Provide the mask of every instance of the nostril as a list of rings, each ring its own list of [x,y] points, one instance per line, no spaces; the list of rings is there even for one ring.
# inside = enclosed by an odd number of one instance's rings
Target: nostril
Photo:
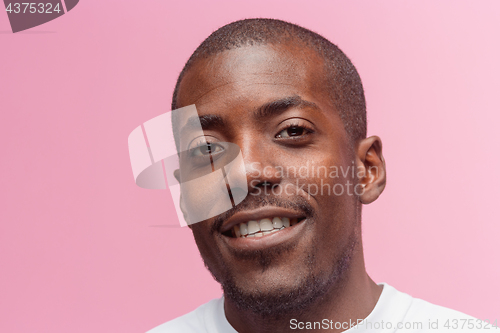
[[[254,187],[269,187],[273,188],[277,186],[277,184],[271,184],[273,183],[266,181],[264,181],[259,183]]]

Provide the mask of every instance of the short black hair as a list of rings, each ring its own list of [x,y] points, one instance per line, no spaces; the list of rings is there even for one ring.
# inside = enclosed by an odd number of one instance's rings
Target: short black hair
[[[361,139],[366,138],[367,127],[366,120],[366,105],[362,83],[358,72],[348,57],[335,45],[321,35],[299,26],[291,23],[275,19],[256,18],[240,20],[221,27],[204,40],[194,52],[186,63],[178,78],[172,98],[172,111],[178,108],[177,100],[180,83],[187,72],[197,60],[209,57],[228,50],[246,46],[271,44],[272,45],[299,42],[303,43],[324,59],[325,71],[332,102],[337,110],[352,144]]]

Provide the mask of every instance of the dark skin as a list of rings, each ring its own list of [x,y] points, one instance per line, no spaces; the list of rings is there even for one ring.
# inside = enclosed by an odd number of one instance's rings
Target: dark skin
[[[209,126],[203,130],[207,142],[232,142],[240,147],[245,164],[249,195],[247,208],[222,220],[213,218],[190,226],[201,254],[208,268],[220,283],[229,280],[245,295],[276,295],[278,290],[284,293],[295,290],[308,281],[306,276],[314,276],[316,280],[324,281],[322,293],[303,308],[270,315],[240,306],[233,299],[226,297],[224,305],[226,317],[231,325],[240,333],[261,332],[290,332],[290,318],[300,321],[320,321],[325,318],[340,322],[365,318],[374,308],[382,289],[366,274],[361,239],[361,206],[377,199],[385,187],[385,165],[380,138],[374,136],[358,141],[352,146],[337,111],[330,100],[324,75],[322,59],[313,51],[298,44],[290,43],[286,45],[249,46],[226,51],[196,62],[181,81],[178,97],[179,107],[195,104],[200,117],[213,114],[223,120],[224,126]],[[267,214],[271,217],[286,214],[299,217],[300,221],[297,225],[259,239],[239,239],[228,236],[227,227],[236,220],[249,220],[256,216],[260,219]],[[347,169],[356,165],[358,177],[331,178],[324,174],[309,174],[305,177],[294,174],[279,174],[279,166],[305,166],[309,168],[323,166]],[[276,211],[271,207],[262,207],[254,203],[263,197],[264,189],[283,189],[269,195],[279,202],[303,202],[311,211],[302,210],[294,206]],[[359,184],[365,187],[361,195],[313,193],[310,186],[315,184],[320,188],[325,184],[342,186]],[[262,107],[274,103],[281,106],[270,112],[258,112]],[[181,142],[181,146],[188,146],[189,142]],[[346,263],[339,268],[338,262]]]

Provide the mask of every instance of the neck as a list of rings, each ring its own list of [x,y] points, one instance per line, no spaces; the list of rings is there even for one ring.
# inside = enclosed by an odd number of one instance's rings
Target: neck
[[[382,289],[366,273],[361,245],[356,250],[350,268],[326,293],[307,308],[299,312],[292,313],[278,318],[265,318],[249,310],[241,310],[229,299],[225,298],[224,307],[226,317],[231,325],[240,333],[268,333],[292,332],[300,328],[308,328],[306,323],[311,323],[312,327],[308,332],[342,332],[349,328],[344,324],[344,328],[340,327],[335,328],[335,323],[356,323],[358,320],[366,318],[374,308],[380,296]],[[325,331],[325,325],[329,326]],[[319,323],[314,327],[315,322]]]

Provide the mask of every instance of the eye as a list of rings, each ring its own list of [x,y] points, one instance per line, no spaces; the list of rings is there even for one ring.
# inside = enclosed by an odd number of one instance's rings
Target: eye
[[[295,125],[291,125],[283,130],[277,134],[276,138],[282,138],[284,139],[289,138],[300,137],[305,135],[311,133],[311,131],[302,126]]]
[[[220,153],[223,149],[223,147],[217,144],[213,143],[206,142],[202,142],[195,147],[190,150],[191,154],[191,156],[196,157],[200,157],[207,156],[211,154],[215,154]]]

